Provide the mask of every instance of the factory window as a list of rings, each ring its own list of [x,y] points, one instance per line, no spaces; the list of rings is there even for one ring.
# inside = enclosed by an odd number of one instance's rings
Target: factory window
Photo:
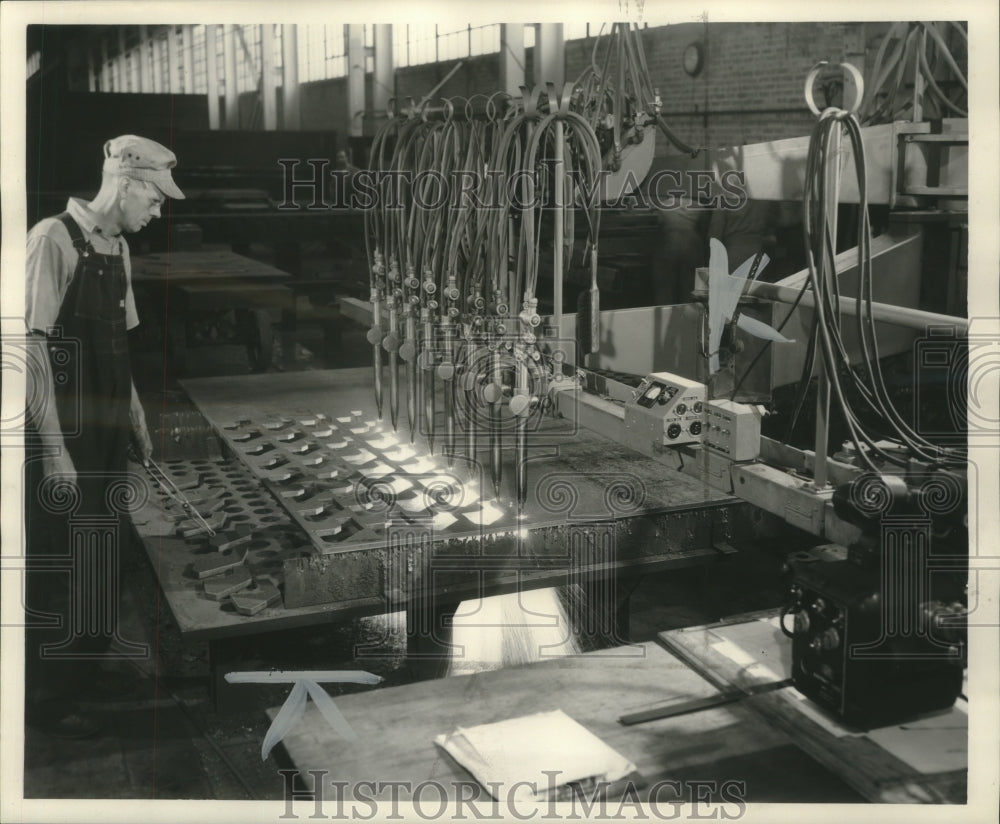
[[[125,76],[125,91],[136,93],[141,91],[141,74],[142,44],[138,27],[129,26],[122,29],[120,37],[123,45],[124,57],[123,67]]]
[[[275,83],[280,86],[282,82],[283,54],[283,45],[284,27],[279,24],[272,24],[272,31],[273,35],[272,44],[272,65],[274,66],[276,77]]]
[[[398,68],[448,60],[454,60],[472,56],[498,52],[500,47],[500,24],[493,24],[474,27],[470,25],[445,31],[435,24],[411,24],[393,26],[393,63]]]
[[[392,31],[392,42],[393,64],[396,68],[408,66],[407,55],[407,48],[408,42],[406,25],[394,25]]]
[[[218,86],[218,93],[222,95],[226,94],[226,84],[229,80],[226,76],[225,46],[226,26],[222,25],[216,27],[215,50],[216,71]]]
[[[192,36],[190,44],[192,72],[193,78],[193,92],[197,94],[207,94],[207,69],[205,56],[206,34],[205,25],[194,25],[192,32]]]
[[[156,70],[159,75],[159,88],[162,93],[172,93],[170,73],[170,64],[168,36],[165,32],[157,37],[157,48],[158,63]]]
[[[468,57],[469,51],[469,27],[454,31],[438,32],[437,39],[437,60],[453,60]]]
[[[188,80],[187,73],[190,67],[190,55],[186,45],[186,33],[183,26],[177,26],[175,32],[175,57],[171,72],[171,92],[176,93],[182,93],[186,91]]]
[[[410,66],[414,65],[437,62],[438,58],[437,49],[437,24],[415,24],[406,26],[407,32],[407,60],[406,65]]]
[[[583,22],[563,23],[563,36],[564,40],[584,39],[590,36],[590,32],[591,24]],[[599,25],[594,29],[594,33],[601,28]]]
[[[346,76],[347,70],[346,27],[341,23],[331,25],[304,25],[305,35],[299,37],[299,68],[300,80],[305,81],[320,80]]]
[[[156,57],[156,39],[151,37],[141,46],[142,63],[149,87],[144,89],[145,92],[154,92],[159,90],[157,86],[155,73],[158,68]]]
[[[258,84],[261,49],[261,30],[259,25],[240,25],[236,27],[237,53],[237,81],[236,88],[238,93],[257,90]]]
[[[125,92],[132,92],[137,90],[133,82],[133,72],[135,67],[134,52],[128,51],[123,54],[119,59],[121,68],[123,73],[123,85],[120,91]]]
[[[562,24],[563,41],[567,41],[595,37],[602,31],[603,24],[603,35],[611,31],[611,23],[605,23],[573,22]],[[537,29],[538,24],[524,24],[524,48],[531,48],[536,45]]]
[[[500,24],[489,25],[474,27],[470,27],[469,31],[470,47],[470,55],[478,55],[494,53],[500,51]]]

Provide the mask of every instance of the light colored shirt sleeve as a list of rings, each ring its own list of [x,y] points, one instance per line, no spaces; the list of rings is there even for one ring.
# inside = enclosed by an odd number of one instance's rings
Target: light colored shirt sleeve
[[[62,301],[72,277],[64,251],[58,242],[48,235],[44,226],[40,224],[28,234],[26,250],[25,319],[28,329],[44,332],[56,324]]]

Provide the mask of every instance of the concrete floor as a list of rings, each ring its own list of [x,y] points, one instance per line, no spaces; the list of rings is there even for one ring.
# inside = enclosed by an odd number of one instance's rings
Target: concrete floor
[[[282,799],[283,781],[277,770],[292,767],[280,746],[262,763],[259,748],[269,723],[263,710],[283,703],[288,687],[245,686],[247,710],[231,713],[214,711],[209,699],[207,644],[181,641],[146,556],[135,549],[125,560],[122,613],[124,638],[149,645],[149,657],[118,665],[138,676],[137,692],[127,700],[88,705],[106,728],[103,737],[81,742],[57,741],[30,730],[26,732],[24,795],[33,798],[186,799]],[[634,641],[652,640],[658,631],[710,622],[735,613],[779,605],[782,597],[779,573],[781,551],[766,547],[735,555],[716,565],[646,577],[632,594],[631,635]],[[365,668],[383,677],[385,686],[404,684],[422,676],[405,659],[405,638],[382,619],[361,619],[342,626],[328,626],[257,637],[245,653],[262,667],[331,668],[350,661],[355,643],[388,632],[388,656],[367,662]],[[207,457],[216,447],[207,427],[172,377],[165,377],[157,350],[134,351],[135,378],[146,407],[159,459]],[[863,799],[791,745],[771,753],[771,766],[787,763],[795,778],[780,785],[758,783],[754,801],[852,803]],[[342,345],[326,359],[322,358],[322,332],[305,322],[296,335],[295,369],[367,365],[369,354],[363,329],[345,324]],[[245,374],[248,369],[245,349],[232,345],[205,346],[188,359],[187,376]],[[720,768],[741,776],[753,773],[754,764],[727,764],[720,752]],[[333,696],[368,687],[330,685]],[[590,646],[600,646],[602,638],[583,639]]]

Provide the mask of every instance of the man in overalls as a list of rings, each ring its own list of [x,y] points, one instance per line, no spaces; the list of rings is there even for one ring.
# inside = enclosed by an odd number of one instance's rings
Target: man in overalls
[[[25,482],[25,527],[27,556],[26,719],[29,726],[60,738],[85,738],[101,732],[95,720],[83,712],[75,698],[88,693],[101,676],[100,661],[106,657],[118,628],[108,626],[108,616],[117,616],[118,568],[122,535],[120,525],[129,446],[140,460],[147,461],[153,451],[142,408],[131,377],[127,331],[139,324],[131,286],[129,252],[123,233],[137,231],[159,215],[165,197],[184,198],[171,176],[176,155],[155,141],[127,134],[106,142],[101,189],[91,202],[71,197],[63,214],[40,221],[28,233],[26,268],[26,328],[49,352],[28,371]]]

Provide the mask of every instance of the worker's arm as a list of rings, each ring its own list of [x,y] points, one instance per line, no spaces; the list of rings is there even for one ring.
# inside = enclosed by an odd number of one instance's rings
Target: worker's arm
[[[133,382],[131,388],[130,417],[132,428],[133,443],[139,459],[145,465],[152,456],[153,447],[150,435],[148,431],[144,410]]]
[[[26,307],[25,320],[28,331],[26,381],[26,412],[29,424],[38,435],[42,449],[42,468],[44,476],[63,475],[68,481],[75,482],[76,476],[74,465],[66,447],[57,411],[55,389],[48,349],[46,333],[56,325],[60,305],[68,283],[65,273],[68,267],[58,244],[48,236],[41,224],[29,233],[26,251]]]

